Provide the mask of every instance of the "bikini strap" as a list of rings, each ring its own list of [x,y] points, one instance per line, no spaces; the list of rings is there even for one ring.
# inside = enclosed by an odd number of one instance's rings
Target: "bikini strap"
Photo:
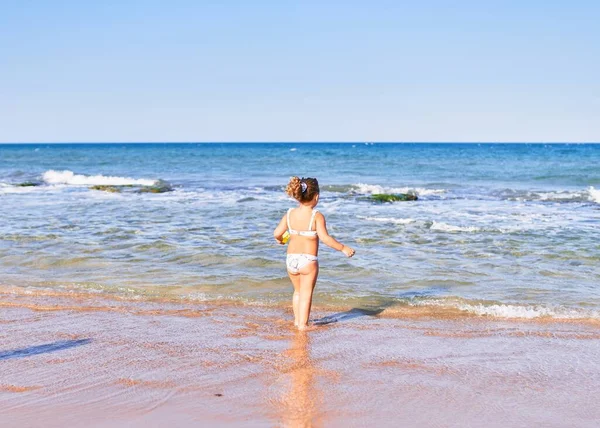
[[[315,216],[318,211],[319,210],[313,210],[308,228],[308,231],[312,231],[312,227]]]

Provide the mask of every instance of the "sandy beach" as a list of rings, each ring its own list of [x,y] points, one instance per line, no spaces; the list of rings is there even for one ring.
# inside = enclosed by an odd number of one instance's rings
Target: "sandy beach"
[[[237,305],[131,301],[55,293],[23,294],[5,287],[0,305],[0,413],[3,427],[115,426],[142,427],[157,426],[420,426],[424,427],[497,426],[593,427],[600,418],[595,396],[600,390],[600,329],[594,323],[513,321],[502,321],[477,317],[402,317],[371,309],[349,308],[336,314],[316,309],[312,317],[320,326],[308,333],[298,333],[291,328],[291,313],[287,309]]]
[[[378,428],[600,428],[600,24],[600,1],[567,2],[237,1],[67,1],[2,1],[0,16],[0,174],[0,428],[374,427]]]

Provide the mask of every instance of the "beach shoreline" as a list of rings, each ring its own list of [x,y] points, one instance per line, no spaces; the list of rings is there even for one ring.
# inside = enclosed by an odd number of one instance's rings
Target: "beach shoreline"
[[[238,305],[190,305],[159,302],[128,302],[126,306],[107,304],[105,310],[93,310],[75,298],[70,306],[42,305],[35,298],[22,295],[0,308],[1,344],[0,413],[5,426],[75,426],[193,426],[201,422],[216,426],[455,426],[481,425],[494,426],[594,426],[600,416],[594,398],[600,384],[599,364],[600,328],[587,323],[501,320],[482,317],[454,318],[401,318],[350,308],[337,314],[317,308],[311,318],[320,326],[308,333],[296,333],[291,324],[291,311],[287,308]]]

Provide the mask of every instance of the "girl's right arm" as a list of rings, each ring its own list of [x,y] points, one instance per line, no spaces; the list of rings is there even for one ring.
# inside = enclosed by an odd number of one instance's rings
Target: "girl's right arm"
[[[274,229],[273,235],[275,239],[279,244],[284,245],[284,243],[282,239],[284,234],[287,229],[287,214],[284,214],[278,225],[275,230]]]
[[[316,228],[317,234],[320,240],[327,245],[335,250],[342,251],[347,257],[351,257],[355,254],[355,250],[339,242],[328,233],[326,226],[326,222],[325,218],[322,213],[318,212],[315,217],[316,223]]]

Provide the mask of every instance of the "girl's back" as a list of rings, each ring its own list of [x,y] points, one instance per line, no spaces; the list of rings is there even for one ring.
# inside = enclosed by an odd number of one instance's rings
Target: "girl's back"
[[[288,244],[288,253],[303,253],[307,254],[318,255],[318,237],[316,233],[316,215],[318,211],[307,207],[299,207],[288,210],[287,219],[287,226],[290,233],[290,240]]]

